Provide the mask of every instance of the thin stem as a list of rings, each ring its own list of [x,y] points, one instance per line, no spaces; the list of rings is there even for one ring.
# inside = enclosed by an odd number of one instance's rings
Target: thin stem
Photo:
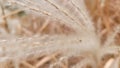
[[[7,22],[8,24],[7,19],[6,17],[2,19],[4,20],[3,25],[4,26],[6,31],[9,32],[8,26]],[[2,14],[2,16],[5,16],[5,10],[1,1],[0,2],[0,6]]]

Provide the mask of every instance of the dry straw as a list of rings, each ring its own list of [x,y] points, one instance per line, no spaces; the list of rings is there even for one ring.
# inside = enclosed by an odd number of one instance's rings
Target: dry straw
[[[21,37],[13,36],[10,34],[1,37],[0,40],[0,68],[120,68],[120,58],[120,47],[115,44],[115,38],[117,34],[118,34],[120,29],[118,28],[120,27],[118,24],[117,28],[113,27],[110,28],[110,24],[106,23],[112,20],[110,14],[111,9],[110,7],[114,8],[115,12],[119,12],[120,11],[115,9],[119,7],[116,3],[119,2],[120,4],[119,0],[116,0],[115,2],[115,6],[114,6],[110,4],[114,1],[110,0],[108,3],[108,0],[104,1],[100,0],[95,0],[95,4],[91,4],[89,0],[78,0],[10,0],[9,2],[13,4],[16,4],[24,8],[21,10],[26,10],[26,12],[35,12],[32,14],[37,14],[44,17],[40,20],[44,19],[42,25],[43,26],[38,26],[34,28],[33,27],[25,27],[23,23],[19,23],[20,25],[20,34],[24,35],[25,34],[30,36],[31,37],[25,36]],[[57,29],[58,33],[62,33],[61,35],[57,34],[51,35],[34,35],[34,33],[41,34],[46,30],[52,28],[51,32],[55,33],[53,32],[57,31],[54,29]],[[105,37],[103,33],[107,34],[107,39],[103,41],[105,42],[101,42],[102,37]],[[14,12],[13,13],[3,16],[1,16],[7,18],[10,14],[10,16],[14,14]],[[114,28],[113,32],[109,32],[111,28]],[[42,27],[35,31],[34,29],[38,27]],[[97,24],[103,23],[104,24],[103,26]],[[109,13],[106,16],[105,15],[104,17],[105,13]],[[68,31],[66,36],[65,30],[66,31]],[[109,9],[109,11],[107,10],[105,9]],[[62,28],[63,26],[64,24],[64,28]],[[97,27],[94,25],[99,25],[97,26]],[[114,13],[113,16],[114,14],[116,18],[116,16]],[[108,33],[105,32],[107,31]]]

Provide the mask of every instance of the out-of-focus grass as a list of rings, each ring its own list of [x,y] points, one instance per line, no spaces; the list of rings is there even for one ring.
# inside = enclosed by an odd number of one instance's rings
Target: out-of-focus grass
[[[119,39],[120,41],[119,34],[119,28],[117,30],[116,26],[119,27],[120,22],[120,0],[104,0],[106,1],[98,0],[86,0],[87,9],[89,12],[93,22],[87,24],[91,24],[94,23],[95,31],[97,32],[88,31],[88,33],[84,30],[76,36],[77,30],[75,30],[71,27],[66,24],[63,24],[63,21],[57,20],[53,20],[53,18],[50,18],[46,16],[39,15],[38,13],[34,13],[23,10],[20,10],[23,8],[15,6],[10,6],[5,8],[6,14],[5,16],[0,16],[7,18],[7,23],[9,31],[10,32],[7,32],[4,26],[0,27],[1,36],[0,41],[0,53],[1,51],[0,58],[0,68],[29,68],[47,68],[51,67],[56,68],[60,67],[61,68],[77,68],[87,66],[84,68],[92,68],[90,67],[97,68],[106,68],[112,66],[114,67],[117,66],[116,68],[119,68],[119,58],[120,58],[119,54],[120,47],[115,45],[119,45]],[[76,8],[74,2],[71,2],[78,11],[79,7]],[[55,5],[60,12],[65,12],[63,11]],[[80,21],[79,23],[85,22],[83,21],[86,20],[86,16],[85,18],[82,22]],[[77,21],[79,16],[75,15]],[[66,0],[65,3],[70,3]],[[10,7],[16,8],[12,10],[9,9],[13,9]],[[70,17],[71,14],[67,16]],[[89,28],[88,30],[92,28],[93,27]],[[70,8],[69,6],[66,7]],[[71,11],[73,11],[72,8]],[[86,23],[83,24],[86,25]],[[25,0],[28,1],[30,0]],[[52,5],[54,4],[53,2]],[[75,14],[74,12],[73,15]],[[96,35],[93,34],[95,33]]]

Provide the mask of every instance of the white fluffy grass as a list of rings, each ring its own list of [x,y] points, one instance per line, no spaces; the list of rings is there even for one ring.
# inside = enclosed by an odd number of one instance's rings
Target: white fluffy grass
[[[40,37],[40,36],[20,38],[13,37],[5,39],[2,39],[0,42],[1,42],[0,46],[1,48],[0,52],[1,59],[0,57],[1,68],[10,68],[8,67],[4,67],[9,64],[7,64],[8,60],[11,60],[15,63],[13,64],[15,68],[19,68],[19,63],[21,63],[20,59],[24,60],[28,58],[28,57],[32,55],[39,56],[39,54],[41,55],[44,53],[51,54],[57,51],[61,51],[59,52],[62,53],[62,57],[68,57],[68,58],[72,56],[78,56],[80,55],[84,57],[84,59],[82,60],[77,64],[72,67],[75,68],[80,68],[88,66],[88,65],[92,67],[93,68],[102,68],[104,67],[104,63],[103,66],[101,63],[103,58],[107,56],[105,55],[111,55],[115,57],[115,58],[120,56],[119,55],[120,47],[114,46],[107,46],[105,45],[111,44],[112,41],[107,40],[105,44],[103,47],[100,43],[100,39],[96,34],[95,29],[92,22],[84,3],[84,0],[43,0],[12,0],[9,2],[15,3],[24,7],[25,8],[31,9],[33,11],[37,12],[37,14],[40,14],[45,15],[52,19],[59,20],[57,21],[62,21],[63,24],[67,25],[72,28],[77,32],[75,35],[64,36],[44,36]],[[110,66],[113,68],[119,68],[118,63],[118,59],[117,59],[113,62],[116,63]],[[59,66],[60,62],[59,62],[54,63],[59,65],[57,66]],[[110,40],[113,39],[115,38],[110,38]],[[116,35],[116,32],[115,33]]]

